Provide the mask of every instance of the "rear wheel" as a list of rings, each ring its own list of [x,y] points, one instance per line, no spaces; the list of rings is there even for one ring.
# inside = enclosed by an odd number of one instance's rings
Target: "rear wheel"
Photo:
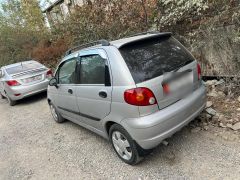
[[[15,106],[17,102],[17,101],[12,100],[9,96],[8,98],[8,94],[6,97],[10,106]]]
[[[0,98],[3,99],[5,98],[2,94],[1,92],[0,94]]]
[[[65,121],[65,120],[57,110],[53,104],[51,103],[49,104],[51,113],[53,118],[57,123],[61,123]]]
[[[142,157],[140,157],[138,151],[136,143],[134,141],[125,129],[121,126],[117,124],[113,124],[110,129],[109,138],[114,149],[120,159],[126,163],[132,165],[134,165],[141,161]]]

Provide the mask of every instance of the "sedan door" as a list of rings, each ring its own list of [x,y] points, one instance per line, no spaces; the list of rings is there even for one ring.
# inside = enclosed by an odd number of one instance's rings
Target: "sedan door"
[[[111,95],[112,89],[110,79],[109,67],[106,52],[101,49],[96,50],[91,50],[80,52],[79,83],[76,87],[76,93],[78,108],[79,106],[80,121],[90,126],[99,130],[103,130],[100,121],[104,118],[110,113],[111,101]]]

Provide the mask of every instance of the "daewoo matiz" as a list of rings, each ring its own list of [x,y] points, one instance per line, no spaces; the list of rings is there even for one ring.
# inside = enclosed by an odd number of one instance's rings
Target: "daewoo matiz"
[[[103,40],[76,47],[68,51],[56,70],[55,77],[50,81],[48,89],[48,100],[53,117],[55,121],[60,123],[67,119],[76,123],[96,133],[105,138],[109,139],[115,151],[120,159],[127,163],[132,165],[138,163],[146,153],[158,145],[166,138],[178,131],[201,113],[204,108],[206,100],[206,91],[201,79],[201,70],[199,65],[192,55],[169,33],[149,32],[110,42]]]

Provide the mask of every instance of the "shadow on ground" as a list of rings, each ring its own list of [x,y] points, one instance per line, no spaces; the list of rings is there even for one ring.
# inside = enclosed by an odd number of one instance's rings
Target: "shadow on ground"
[[[27,105],[38,102],[46,98],[47,96],[47,92],[43,92],[38,94],[22,99],[18,101],[17,105]]]
[[[43,92],[29,97],[23,98],[25,99],[18,100],[16,105],[15,106],[29,105],[33,103],[36,103],[44,99],[46,99],[47,95],[47,92]],[[1,98],[1,103],[5,104],[5,103],[7,104],[8,103],[6,98],[2,99]]]

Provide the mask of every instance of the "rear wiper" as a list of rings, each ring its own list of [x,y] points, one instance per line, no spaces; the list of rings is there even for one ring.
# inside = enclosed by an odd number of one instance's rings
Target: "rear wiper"
[[[188,64],[192,62],[192,60],[187,60],[189,61],[184,62],[181,64],[180,65],[178,68],[173,70],[173,72],[177,72],[179,69]]]

